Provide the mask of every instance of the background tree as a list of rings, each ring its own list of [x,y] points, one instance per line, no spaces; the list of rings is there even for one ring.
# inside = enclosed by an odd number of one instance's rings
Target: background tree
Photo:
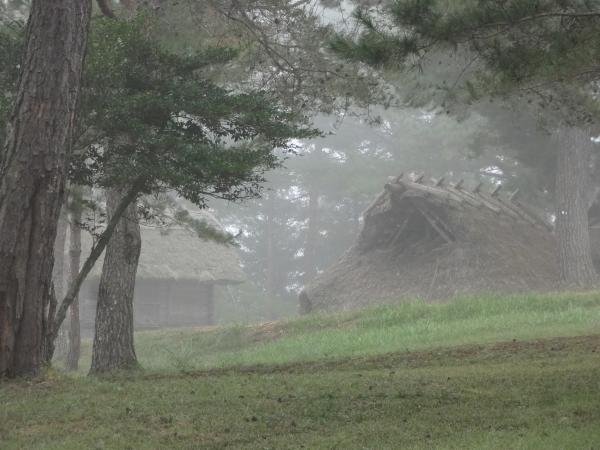
[[[137,367],[137,359],[134,346],[133,325],[133,301],[135,281],[141,246],[141,235],[136,203],[132,202],[125,211],[117,225],[107,247],[100,280],[96,309],[95,328],[90,373],[97,373],[120,369],[130,369]],[[107,216],[110,221],[117,206],[124,196],[114,189],[107,192]]]
[[[281,102],[295,111],[331,113],[344,110],[351,110],[353,105],[366,105],[383,99],[386,95],[374,71],[361,68],[326,51],[328,43],[333,36],[334,28],[325,23],[326,10],[319,2],[300,0],[209,0],[201,2],[190,0],[162,3],[160,25],[158,33],[162,42],[174,51],[179,52],[203,48],[207,45],[229,45],[239,49],[239,55],[227,65],[227,70],[216,74],[221,82],[246,90],[253,89],[267,90],[277,96]]]
[[[96,306],[95,328],[90,373],[96,373],[118,369],[134,368],[138,365],[134,347],[133,304],[137,269],[141,248],[141,232],[137,212],[136,202],[132,202],[127,208],[120,219],[107,245],[101,273]],[[118,205],[127,194],[127,189],[109,188],[106,193],[106,202],[107,220],[111,219]],[[125,16],[129,19],[134,19],[137,11],[137,0],[128,0],[122,3]],[[102,11],[105,16],[116,19],[115,14],[106,3]],[[131,141],[127,132],[122,132],[120,138],[126,141]]]
[[[70,218],[69,227],[69,285],[73,284],[80,270],[80,265],[82,249],[81,240],[83,213],[84,206],[82,189],[77,186],[71,186],[69,193]],[[77,294],[69,308],[68,345],[68,349],[65,366],[67,370],[76,371],[78,367],[80,355],[81,341],[79,310],[79,300]],[[59,298],[64,298],[62,294]]]

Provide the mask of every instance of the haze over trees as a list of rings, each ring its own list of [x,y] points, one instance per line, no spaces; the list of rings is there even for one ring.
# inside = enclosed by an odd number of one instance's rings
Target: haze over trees
[[[600,350],[600,138],[599,115],[600,0],[0,0],[0,448],[529,448],[595,448],[600,440],[599,354]]]
[[[565,67],[566,56],[579,63],[590,49],[568,39],[569,34],[594,24],[592,15],[585,15],[564,29],[566,45],[552,40],[564,53],[541,54],[530,60],[519,55],[549,37],[540,31],[537,41],[521,42],[522,20],[535,22],[541,31],[554,25],[551,4],[538,11],[527,2],[516,2],[504,13],[489,3],[487,16],[457,3],[447,17],[435,14],[436,2],[398,3],[390,17],[412,32],[400,39],[391,32],[380,31],[386,12],[375,11],[371,18],[362,8],[356,17],[365,28],[357,42],[350,36],[333,40],[332,48],[351,60],[363,60],[385,68],[385,75],[393,78],[398,69],[409,69],[418,64],[424,68],[423,76],[401,70],[398,90],[413,106],[399,122],[389,111],[364,110],[360,107],[377,101],[389,106],[391,88],[374,72],[321,51],[335,36],[315,9],[291,6],[285,2],[252,5],[259,11],[251,18],[242,4],[230,9],[219,3],[152,2],[150,12],[128,24],[117,16],[134,18],[137,2],[101,3],[101,11],[110,18],[97,21],[91,55],[75,144],[80,147],[72,165],[72,183],[124,190],[131,181],[124,167],[131,163],[137,172],[140,163],[126,160],[137,145],[158,146],[165,142],[141,142],[139,136],[148,136],[148,117],[134,117],[169,110],[169,105],[140,99],[145,95],[160,98],[155,79],[143,79],[151,70],[140,40],[134,37],[136,27],[152,27],[156,43],[181,57],[180,44],[205,60],[189,63],[188,71],[204,67],[202,77],[244,89],[266,89],[297,113],[319,112],[329,114],[316,122],[333,134],[320,144],[303,144],[301,158],[286,161],[287,174],[275,175],[263,200],[250,208],[223,210],[231,226],[247,230],[241,235],[247,270],[256,271],[256,279],[275,311],[282,298],[287,298],[287,312],[295,308],[296,296],[304,284],[329,265],[348,246],[359,226],[360,213],[381,185],[380,178],[390,174],[389,163],[439,176],[450,170],[467,178],[487,177],[509,186],[526,187],[523,194],[545,205],[553,196],[570,208],[578,202],[560,200],[562,190],[553,182],[548,196],[548,175],[538,176],[539,183],[527,190],[525,173],[535,175],[557,167],[546,155],[549,141],[539,129],[538,115],[543,114],[547,129],[555,130],[568,113],[579,124],[589,120],[590,112],[556,92],[575,89],[571,83],[555,81],[542,60],[553,62],[547,66]],[[563,279],[577,277],[576,283],[595,283],[595,272],[590,272],[591,257],[569,257],[567,253],[588,254],[585,233],[569,233],[571,224],[561,225],[562,219],[575,217],[571,213],[557,216],[558,235],[566,236],[562,247]],[[55,323],[47,332],[52,343],[82,280],[109,241],[109,229],[57,310]],[[502,106],[486,105],[480,99],[491,94],[497,99],[518,89],[516,102],[523,107],[520,127],[503,116]],[[495,26],[509,38],[503,45],[483,36],[459,34],[461,20],[480,30]],[[5,27],[4,58],[15,61],[20,48],[17,29]],[[438,82],[435,59],[452,62],[442,76],[459,69],[459,76],[452,87]],[[7,92],[14,88],[16,65],[7,65],[3,77]],[[127,83],[151,86],[146,92],[138,86],[129,104],[121,94]],[[101,155],[92,140],[115,149]],[[517,135],[527,114],[531,114],[530,128]],[[15,3],[10,9],[14,17],[27,12]],[[117,86],[119,76],[124,84],[116,90],[119,99],[106,94]],[[442,119],[439,113],[446,108],[458,117]],[[416,12],[420,23],[409,23],[404,17]],[[446,128],[427,133],[433,125],[444,122]],[[122,34],[120,45],[105,37]],[[531,87],[539,80],[550,80],[543,88]],[[506,53],[504,66],[492,55]],[[461,41],[456,50],[441,45]],[[174,76],[180,68],[171,68],[164,76]],[[5,115],[11,97],[3,96]],[[281,208],[287,208],[289,217],[282,221]],[[341,233],[339,224],[355,222]],[[472,115],[459,105],[472,104]],[[180,27],[167,27],[174,20],[180,21]],[[138,189],[141,194],[152,191],[151,187]],[[173,104],[191,95],[186,91]],[[161,180],[163,189],[172,181]],[[220,74],[217,66],[228,67]],[[504,21],[492,21],[503,14]],[[366,119],[353,118],[356,112]]]

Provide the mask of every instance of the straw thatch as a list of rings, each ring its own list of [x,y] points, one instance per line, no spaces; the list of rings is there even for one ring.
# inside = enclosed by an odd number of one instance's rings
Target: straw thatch
[[[507,196],[501,195],[499,187],[484,189],[481,184],[472,189],[466,189],[461,181],[453,185],[437,179],[425,184],[423,175],[409,180],[400,177],[391,181],[364,214],[364,225],[356,242],[339,261],[314,280],[300,296],[301,311],[345,309],[376,303],[386,303],[408,298],[443,299],[460,294],[495,291],[509,292],[550,290],[555,287],[558,273],[554,253],[555,244],[550,225],[537,214],[517,201],[514,194]]]
[[[240,261],[235,248],[209,240],[200,239],[193,231],[180,228],[170,228],[166,230],[160,228],[141,226],[142,247],[137,274],[137,279],[172,280],[184,280],[221,285],[243,283],[246,277],[240,265]],[[216,228],[222,230],[222,226],[210,213],[203,211],[200,218]],[[83,257],[88,256],[91,246],[91,238],[85,233],[82,237]],[[90,275],[90,279],[100,277],[102,264],[99,260]]]

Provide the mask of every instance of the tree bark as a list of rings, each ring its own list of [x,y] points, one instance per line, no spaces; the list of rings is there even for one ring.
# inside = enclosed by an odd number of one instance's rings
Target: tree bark
[[[56,298],[62,298],[65,292],[66,273],[67,269],[64,255],[67,235],[68,223],[67,205],[63,204],[60,215],[58,225],[57,234],[54,247],[54,261],[53,274],[54,298],[51,298],[51,303],[48,308],[47,317],[52,317],[56,308]],[[61,332],[57,341],[61,347],[66,348],[67,340],[67,336]],[[44,349],[44,353],[48,353],[48,348],[45,344]],[[50,359],[44,362],[50,363]]]
[[[0,376],[16,376],[37,375],[43,363],[44,336],[46,332],[45,310],[49,303],[53,262],[53,248],[56,236],[58,219],[64,195],[67,162],[80,87],[82,69],[87,40],[91,9],[91,0],[33,0],[26,32],[26,44],[15,105],[8,128],[6,143],[0,159],[0,310],[3,314],[0,324]]]
[[[136,203],[131,203],[117,225],[107,247],[100,282],[96,313],[95,330],[92,359],[90,374],[95,374],[120,369],[128,369],[137,367],[137,360],[134,348],[133,323],[133,306],[135,281],[141,246],[140,228],[137,216]],[[109,219],[124,196],[121,193],[111,189],[107,194],[107,211]]]
[[[52,327],[49,326],[46,335],[46,362],[51,361],[54,351],[54,343],[58,335],[59,330],[66,317],[68,309],[78,295],[81,286],[89,274],[95,264],[104,251],[110,239],[122,216],[130,205],[136,200],[144,183],[144,179],[140,178],[134,182],[133,187],[121,201],[109,220],[106,228],[101,234],[84,263],[76,278],[71,283],[68,291],[57,310],[55,314],[48,314],[48,321],[52,320]]]
[[[276,274],[274,248],[274,215],[274,200],[270,195],[276,195],[273,193],[265,197],[265,227],[264,231],[265,237],[265,291],[268,303],[268,309],[269,319],[275,319],[276,313],[275,315],[274,306],[277,300],[277,290],[275,285],[276,281]]]
[[[589,168],[591,149],[589,135],[579,130],[570,129],[561,132],[561,139],[564,143],[557,156],[556,193],[556,230],[560,276],[560,284],[566,288],[589,288],[597,285],[598,279],[592,260],[588,219],[588,209],[590,197]]]
[[[81,223],[82,215],[81,192],[80,188],[73,188],[73,198],[71,210],[70,233],[70,246],[69,250],[70,264],[70,274],[69,285],[73,284],[80,270],[81,251]],[[66,362],[66,369],[72,371],[76,371],[78,367],[81,343],[79,312],[79,301],[77,295],[69,308],[70,316],[69,339],[69,345]]]
[[[54,257],[53,280],[55,291],[57,298],[62,298],[65,292],[65,270],[66,272],[64,257],[68,224],[67,210],[66,205],[62,206],[57,229],[57,233],[54,248]]]
[[[97,0],[97,3],[100,10],[104,16],[112,18],[116,18],[115,14],[114,13],[109,5],[108,0]]]
[[[316,257],[318,234],[318,226],[317,222],[318,216],[318,204],[319,194],[313,189],[309,190],[308,211],[308,218],[307,231],[304,252],[304,271],[303,282],[305,286],[317,275],[316,263]]]

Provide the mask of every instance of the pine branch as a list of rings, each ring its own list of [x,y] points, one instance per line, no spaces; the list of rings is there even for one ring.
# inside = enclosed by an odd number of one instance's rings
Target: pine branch
[[[490,23],[488,26],[492,27],[497,26],[508,26],[542,19],[551,18],[600,18],[600,11],[591,11],[589,12],[584,12],[580,13],[576,12],[553,12],[541,13],[524,17],[512,22],[507,21],[503,22]]]

